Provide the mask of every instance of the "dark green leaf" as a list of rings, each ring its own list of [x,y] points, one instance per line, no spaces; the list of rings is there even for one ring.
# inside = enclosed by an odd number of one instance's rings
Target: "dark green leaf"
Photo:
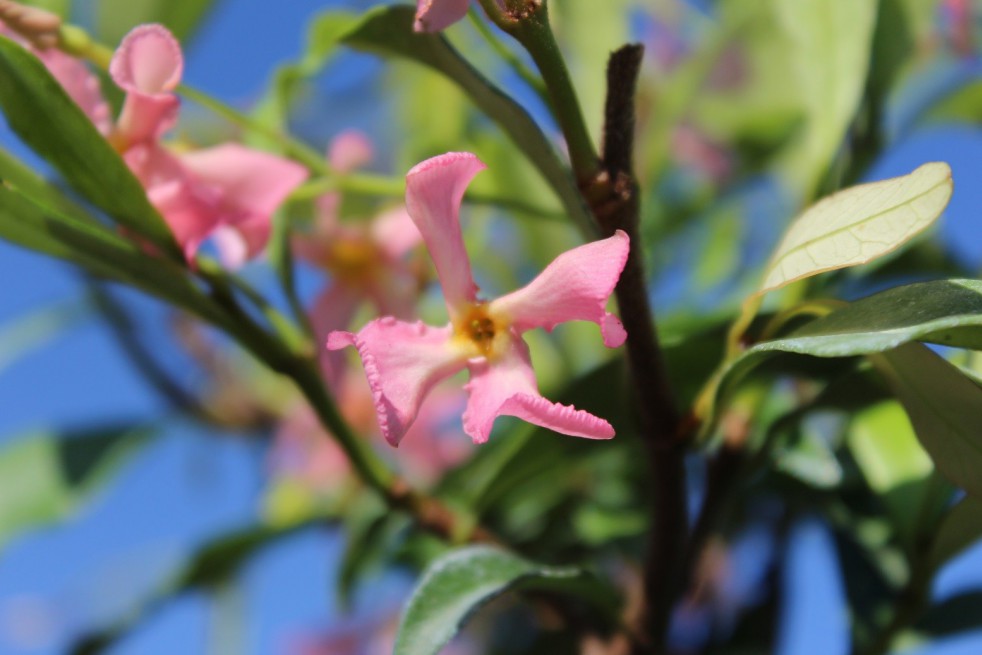
[[[150,239],[165,251],[179,257],[179,250],[169,228],[150,203],[142,186],[116,152],[38,59],[13,41],[0,37],[0,104],[13,131],[27,144],[56,168],[77,191],[119,223]]]
[[[610,612],[609,592],[589,575],[577,568],[543,566],[489,546],[473,546],[452,552],[434,562],[424,573],[410,600],[400,623],[394,651],[395,655],[436,655],[474,612],[493,598],[511,589],[543,589],[560,593],[570,593]]]
[[[204,293],[193,284],[183,268],[166,260],[148,256],[130,242],[95,222],[84,222],[38,205],[22,194],[0,184],[0,237],[22,246],[75,264],[98,276],[131,285],[188,310],[219,326],[225,322],[224,316]]]
[[[562,202],[567,213],[589,235],[595,228],[572,178],[559,159],[553,146],[524,109],[485,78],[458,53],[442,35],[413,32],[414,8],[407,6],[392,6],[377,9],[368,13],[362,22],[343,38],[344,43],[356,49],[372,52],[380,55],[406,58],[436,70],[456,83],[484,113],[497,123],[544,176]]]
[[[914,626],[917,631],[929,634],[933,637],[950,636],[958,633],[977,630],[982,627],[982,591],[972,591],[952,597],[930,608],[921,620]]]
[[[957,368],[921,344],[908,344],[878,356],[874,362],[906,411],[921,443],[943,475],[975,497],[982,497],[982,430],[982,389],[963,375]]]
[[[939,567],[961,553],[967,548],[982,538],[982,500],[971,497],[966,497],[953,507],[941,523],[933,542],[930,559],[935,567]]]
[[[741,381],[756,368],[780,353],[790,353],[827,358],[857,356],[882,352],[913,341],[922,340],[949,346],[972,348],[982,346],[982,282],[968,279],[956,279],[913,284],[895,288],[858,300],[821,318],[809,322],[792,332],[789,336],[757,344],[728,365],[716,390],[714,405],[724,403]],[[704,429],[711,429],[717,417],[715,408]]]

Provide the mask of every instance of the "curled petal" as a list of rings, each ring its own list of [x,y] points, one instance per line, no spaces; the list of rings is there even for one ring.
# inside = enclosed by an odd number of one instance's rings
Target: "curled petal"
[[[381,433],[391,445],[397,446],[407,430],[416,419],[421,403],[434,384],[462,369],[465,365],[459,354],[449,347],[451,327],[435,328],[419,322],[414,324],[398,321],[390,317],[384,317],[370,322],[357,334],[341,331],[331,332],[326,343],[329,351],[355,345],[361,357],[372,393]]]
[[[442,30],[465,17],[468,9],[468,0],[418,0],[414,26],[414,32],[437,32]]]
[[[412,168],[407,175],[406,201],[408,212],[418,228],[434,262],[451,316],[456,315],[456,308],[475,300],[477,289],[472,277],[469,259],[463,243],[459,219],[459,210],[465,190],[475,175],[486,167],[476,156],[470,153],[449,153],[426,160]]]
[[[165,27],[155,24],[139,26],[126,35],[110,62],[110,73],[115,83],[127,93],[125,104],[119,118],[117,129],[123,143],[130,144],[157,138],[174,124],[180,101],[172,92],[180,82],[183,68],[183,57],[179,43]]]
[[[310,317],[317,342],[325,343],[331,333],[348,328],[356,311],[363,300],[363,296],[357,290],[347,285],[336,282],[319,294],[310,310]],[[344,353],[332,350],[324,350],[320,359],[322,372],[331,390],[338,390],[345,366]]]
[[[185,167],[202,194],[206,193],[216,199],[215,208],[218,223],[237,231],[245,246],[246,257],[251,258],[263,250],[269,238],[271,215],[289,194],[294,189],[307,178],[307,170],[301,166],[283,158],[234,144],[226,144],[180,155],[181,164]]]
[[[619,229],[612,237],[583,245],[561,254],[538,276],[525,287],[491,302],[492,311],[506,315],[512,322],[512,327],[520,332],[537,327],[550,330],[559,323],[574,320],[585,320],[597,323],[601,328],[605,346],[618,347],[626,338],[626,333],[617,318],[606,311],[605,307],[627,260],[630,245],[628,235]]]
[[[374,156],[374,149],[372,143],[364,133],[354,129],[343,131],[333,138],[329,145],[327,156],[329,163],[335,171],[344,173],[353,171],[370,163]]]
[[[594,439],[606,439],[614,436],[614,430],[609,423],[587,412],[549,401],[539,394],[527,347],[521,337],[512,338],[510,350],[491,362],[484,359],[474,360],[468,363],[471,377],[465,388],[469,395],[467,408],[463,416],[464,430],[477,444],[486,442],[491,432],[495,417],[503,415],[514,416],[533,424],[568,435]]]

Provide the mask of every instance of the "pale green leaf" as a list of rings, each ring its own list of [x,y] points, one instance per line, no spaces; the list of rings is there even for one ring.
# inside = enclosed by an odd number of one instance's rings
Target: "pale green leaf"
[[[940,215],[949,201],[953,188],[950,169],[947,164],[936,162],[923,165],[908,175],[848,188],[824,199],[808,209],[793,222],[771,258],[759,293],[765,293],[801,279],[823,272],[866,263],[896,249],[931,225]]]
[[[150,23],[160,23],[165,25],[179,40],[183,41],[190,37],[211,8],[215,4],[215,0],[97,0],[96,33],[100,41],[113,45],[118,44],[124,35],[139,24]]]

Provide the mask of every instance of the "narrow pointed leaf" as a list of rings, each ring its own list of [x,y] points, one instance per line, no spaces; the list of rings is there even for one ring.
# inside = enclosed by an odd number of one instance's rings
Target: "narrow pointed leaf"
[[[800,215],[791,225],[768,265],[759,294],[765,293],[793,282],[823,272],[863,264],[895,250],[931,225],[941,214],[950,199],[953,187],[950,169],[947,164],[936,162],[923,165],[908,175],[849,188],[823,199]]]
[[[412,596],[400,623],[394,651],[395,655],[436,655],[475,611],[495,597],[511,589],[544,589],[561,593],[572,593],[602,608],[610,600],[606,589],[590,576],[577,568],[543,566],[490,546],[474,546],[452,552],[437,560],[427,569]]]
[[[954,366],[921,344],[908,344],[877,357],[874,361],[907,413],[919,440],[943,475],[976,498],[982,498],[982,431],[982,388],[967,378]]]
[[[150,203],[143,188],[120,157],[38,59],[13,41],[0,36],[0,105],[13,131],[31,148],[55,167],[75,190],[119,223],[150,239],[167,252],[179,257],[179,251],[169,228]]]

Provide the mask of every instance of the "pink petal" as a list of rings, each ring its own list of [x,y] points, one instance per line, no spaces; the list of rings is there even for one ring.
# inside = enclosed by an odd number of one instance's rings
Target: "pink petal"
[[[619,320],[605,309],[609,297],[615,287],[628,256],[630,244],[625,232],[618,230],[612,237],[583,245],[561,254],[538,276],[524,287],[492,302],[490,310],[510,318],[514,329],[521,332],[537,327],[550,330],[560,323],[573,320],[585,320],[597,323],[601,328],[605,346],[618,347],[627,337]]]
[[[249,258],[250,242],[240,231],[227,226],[219,226],[209,235],[218,252],[218,259],[226,269],[235,270],[243,266]]]
[[[332,332],[347,329],[350,325],[355,313],[363,298],[357,291],[346,285],[335,282],[318,295],[310,310],[310,317],[317,343],[325,343]],[[343,352],[324,350],[320,359],[323,376],[332,390],[337,390],[345,367],[345,357]]]
[[[327,346],[328,350],[337,350],[350,345],[356,347],[361,357],[372,393],[381,433],[391,445],[396,447],[417,416],[421,403],[434,384],[462,369],[465,364],[448,343],[452,333],[451,327],[435,328],[419,322],[413,324],[400,321],[390,317],[384,317],[370,322],[356,334],[340,331],[333,332],[328,336]]]
[[[215,209],[217,198],[208,195],[208,190],[196,185],[179,159],[169,151],[155,144],[132,147],[124,153],[124,158],[130,168],[141,182],[146,190],[150,201],[161,214],[190,261],[200,245],[217,225],[218,213]]]
[[[434,262],[451,316],[455,316],[458,307],[475,301],[477,289],[472,277],[468,256],[463,243],[459,218],[459,210],[466,188],[475,175],[486,167],[476,156],[470,153],[449,153],[426,160],[412,168],[407,175],[406,202],[408,211],[420,232]]]
[[[371,222],[371,231],[373,239],[385,253],[394,259],[400,259],[422,242],[422,236],[413,221],[404,207],[400,206],[381,214]]]
[[[183,58],[179,43],[165,27],[155,24],[139,26],[126,35],[110,62],[110,76],[128,94],[118,121],[118,132],[126,144],[157,138],[175,123],[179,104],[179,100],[172,92],[180,82],[183,66]]]
[[[247,246],[248,257],[253,257],[264,248],[269,236],[271,215],[289,194],[306,179],[308,173],[304,167],[280,157],[234,144],[226,144],[181,155],[180,160],[203,193],[210,192],[217,200],[218,222],[238,231]]]
[[[589,413],[572,407],[550,402],[539,394],[527,346],[519,336],[512,340],[512,348],[491,362],[484,359],[474,360],[468,363],[471,377],[465,388],[469,394],[468,405],[463,417],[465,431],[477,444],[486,442],[492,430],[494,419],[502,415],[514,416],[533,424],[568,435],[596,439],[606,439],[614,436],[614,430],[609,423]]]
[[[82,61],[54,49],[50,49],[36,53],[52,75],[62,86],[66,92],[91,120],[101,134],[108,136],[112,127],[112,120],[110,108],[102,95],[98,79]]]
[[[364,133],[356,130],[346,130],[334,137],[329,145],[327,157],[332,168],[337,172],[344,173],[353,171],[370,163],[374,156],[374,149],[372,143]]]
[[[465,17],[468,9],[468,0],[417,0],[417,10],[414,25],[414,32],[436,32],[442,30]]]

